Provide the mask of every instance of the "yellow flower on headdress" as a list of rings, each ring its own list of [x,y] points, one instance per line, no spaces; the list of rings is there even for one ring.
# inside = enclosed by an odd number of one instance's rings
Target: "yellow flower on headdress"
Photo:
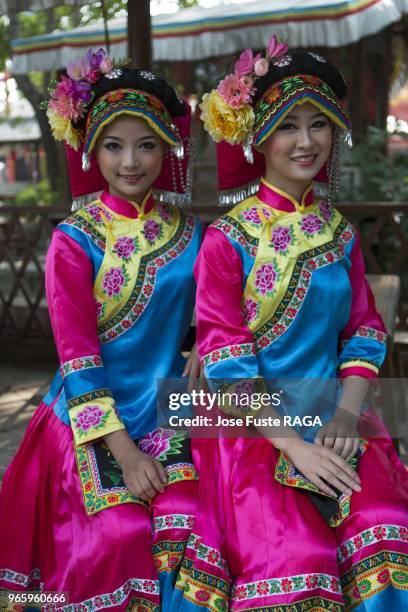
[[[74,129],[70,120],[60,116],[49,107],[47,110],[47,115],[53,136],[58,141],[64,141],[77,151],[81,143],[80,131]]]
[[[209,93],[204,95],[199,108],[203,111],[201,118],[204,122],[204,127],[216,142],[224,140],[230,144],[239,144],[245,141],[252,130],[254,122],[254,113],[251,105],[245,104],[238,109],[231,107],[215,89]]]

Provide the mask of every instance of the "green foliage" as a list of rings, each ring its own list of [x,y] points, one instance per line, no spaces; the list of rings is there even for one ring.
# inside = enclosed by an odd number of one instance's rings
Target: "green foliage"
[[[343,201],[408,201],[408,152],[402,151],[387,153],[387,142],[388,136],[387,132],[370,125],[365,140],[343,156],[343,163],[358,169],[361,175],[360,187],[351,191],[348,185],[342,182],[338,200]]]
[[[48,180],[43,180],[35,184],[27,187],[18,193],[15,199],[15,204],[19,206],[49,206],[57,203],[58,197],[56,193],[52,191]]]

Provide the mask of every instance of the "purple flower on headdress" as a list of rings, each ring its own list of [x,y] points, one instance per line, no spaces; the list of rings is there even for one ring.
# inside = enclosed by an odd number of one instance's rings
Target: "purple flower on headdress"
[[[256,271],[255,276],[255,285],[261,295],[271,295],[274,291],[275,285],[278,278],[278,272],[272,263],[260,265]]]
[[[286,252],[288,248],[292,241],[292,237],[289,228],[285,227],[278,226],[272,231],[271,236],[271,242],[274,248],[275,252]]]
[[[104,49],[100,48],[95,54],[92,49],[88,50],[86,58],[91,69],[94,70],[99,69],[102,61],[105,57],[106,53],[105,53]]]
[[[85,56],[67,64],[67,74],[72,80],[77,81],[86,77],[86,75],[90,68],[89,64]]]
[[[161,225],[152,219],[150,219],[144,224],[143,233],[147,241],[151,244],[153,244],[157,238],[161,233]]]
[[[307,236],[312,236],[316,233],[320,232],[322,228],[323,224],[322,220],[315,214],[308,214],[302,219],[301,224],[301,229]]]

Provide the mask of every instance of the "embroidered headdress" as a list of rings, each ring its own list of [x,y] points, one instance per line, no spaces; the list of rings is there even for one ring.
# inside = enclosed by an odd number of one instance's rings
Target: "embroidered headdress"
[[[107,186],[92,154],[97,140],[103,129],[120,115],[126,114],[144,119],[168,146],[161,173],[155,184],[155,197],[162,201],[182,205],[190,203],[192,182],[190,159],[192,153],[190,136],[191,112],[189,105],[178,97],[175,91],[165,80],[158,78],[151,72],[123,67],[113,67],[113,63],[102,48],[96,54],[90,49],[85,57],[68,64],[67,71],[54,86],[50,99],[45,105],[49,121],[54,138],[65,142],[68,160],[71,188],[74,199],[73,208],[77,208],[94,198]]]
[[[228,74],[213,91],[204,95],[200,106],[205,127],[217,144],[218,167],[221,204],[235,204],[257,191],[259,180],[265,170],[264,156],[256,150],[274,131],[295,106],[310,102],[330,119],[334,128],[334,141],[331,158],[322,173],[323,182],[330,178],[332,192],[338,178],[339,134],[343,133],[346,142],[351,145],[351,123],[340,101],[347,95],[347,85],[341,73],[321,56],[307,51],[299,51],[288,54],[288,44],[279,42],[276,36],[272,36],[263,58],[260,53],[255,56],[251,49],[246,49],[235,63],[234,73]]]

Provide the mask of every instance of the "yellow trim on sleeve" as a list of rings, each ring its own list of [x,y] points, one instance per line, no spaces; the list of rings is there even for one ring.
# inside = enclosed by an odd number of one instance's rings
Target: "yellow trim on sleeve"
[[[116,410],[114,401],[112,397],[98,397],[97,399],[80,403],[70,408],[69,412],[74,439],[76,446],[98,439],[108,434],[125,428],[118,415]]]
[[[363,367],[372,371],[378,374],[379,370],[379,368],[373,364],[366,361],[358,360],[352,360],[354,361],[349,361],[342,363],[339,367],[339,371],[352,367]]]

